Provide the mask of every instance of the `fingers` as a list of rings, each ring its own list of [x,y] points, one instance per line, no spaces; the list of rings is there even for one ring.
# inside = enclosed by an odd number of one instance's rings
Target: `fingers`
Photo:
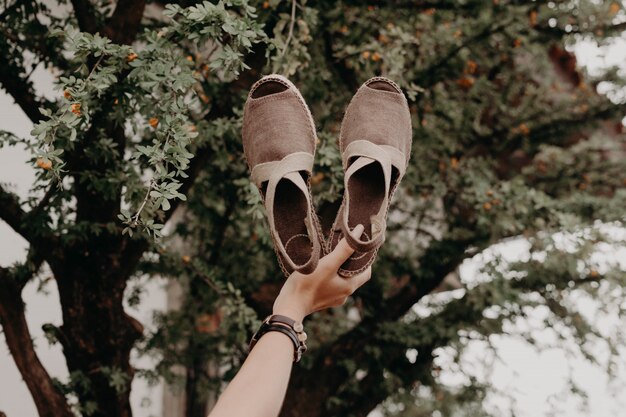
[[[366,270],[354,276],[348,278],[336,277],[341,280],[340,287],[341,288],[339,292],[344,299],[350,296],[359,288],[368,281],[371,277],[371,267],[368,267]]]
[[[353,292],[355,291],[367,282],[371,277],[371,266],[364,271],[354,276],[349,279],[353,287]]]
[[[326,257],[329,267],[333,268],[335,271],[353,254],[355,250],[349,246],[345,238],[342,238],[333,251],[329,254]],[[358,224],[353,230],[355,237],[359,238],[364,230],[364,225]]]
[[[357,289],[371,279],[371,267],[368,267],[366,270],[352,277],[345,278],[335,274],[332,279],[333,284],[332,287],[332,294],[328,298],[323,300],[321,304],[313,308],[313,311],[318,311],[330,307],[337,307],[345,304],[349,298]]]

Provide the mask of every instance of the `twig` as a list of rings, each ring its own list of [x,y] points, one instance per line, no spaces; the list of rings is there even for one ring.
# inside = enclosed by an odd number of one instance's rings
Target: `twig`
[[[100,57],[97,61],[92,69],[86,78],[86,81],[90,79],[91,76],[99,65],[103,59],[104,57],[104,53],[102,53]]]
[[[205,60],[207,61],[205,62],[209,62],[211,58],[218,48],[219,47],[219,43],[216,42],[212,48],[210,50],[206,56]]]
[[[296,10],[297,6],[297,2],[296,0],[292,0],[291,22],[290,23],[289,30],[286,42],[285,41],[285,46],[282,51],[281,54],[281,58],[284,56],[288,48],[290,42],[292,38],[295,24]]]
[[[30,217],[39,213],[45,208],[51,199],[53,195],[55,190],[53,186],[51,185],[45,193],[41,200],[40,199],[39,203],[26,215]]]
[[[223,291],[209,278],[207,276],[201,275],[201,279],[218,294],[223,295]]]
[[[133,217],[133,222],[135,226],[138,224],[138,220],[141,213],[145,207],[146,204],[149,199],[150,193],[155,182],[151,181],[149,185],[148,189],[142,203],[137,212]]]

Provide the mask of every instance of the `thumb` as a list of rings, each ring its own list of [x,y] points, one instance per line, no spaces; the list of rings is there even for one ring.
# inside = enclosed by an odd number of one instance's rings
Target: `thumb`
[[[330,264],[333,268],[338,269],[355,251],[348,243],[345,238],[342,238],[335,248],[328,256],[328,260]],[[358,224],[352,231],[352,235],[357,238],[361,236],[365,228],[362,224]]]

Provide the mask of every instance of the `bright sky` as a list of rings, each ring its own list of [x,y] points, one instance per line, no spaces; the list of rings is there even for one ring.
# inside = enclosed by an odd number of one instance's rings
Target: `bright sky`
[[[488,378],[495,386],[515,399],[517,417],[549,417],[550,404],[555,405],[558,416],[579,417],[591,415],[595,417],[613,417],[622,414],[626,403],[623,385],[626,375],[626,369],[621,369],[617,382],[611,383],[603,371],[580,358],[569,358],[560,350],[553,348],[540,353],[527,343],[508,336],[497,336],[494,340],[500,360],[495,363]],[[43,337],[41,325],[45,323],[62,324],[56,289],[53,285],[46,285],[47,293],[37,293],[35,283],[26,287],[27,318],[40,358],[53,376],[63,379],[68,375],[59,346],[50,347]],[[30,396],[9,354],[3,340],[0,344],[0,409],[9,416],[35,416],[36,412]],[[26,163],[29,157],[23,149],[3,148],[0,152],[0,182],[11,185],[18,195],[25,197],[34,176],[34,169]],[[574,49],[581,64],[586,65],[592,73],[608,65],[621,65],[626,71],[626,36],[607,49],[599,49],[591,42],[580,42]],[[150,389],[142,381],[137,380],[133,385],[132,402],[136,417],[161,416],[160,388]],[[27,136],[31,128],[30,122],[4,92],[0,92],[0,130],[8,130],[20,136]],[[0,220],[0,266],[6,266],[25,257],[26,243]],[[132,313],[146,325],[150,322],[152,311],[165,308],[165,293],[160,284],[149,285],[148,292],[140,309]],[[565,380],[569,371],[568,364],[573,365],[573,377],[589,394],[589,410],[582,409],[578,403],[553,398],[565,389]],[[485,348],[479,344],[470,346],[463,366],[471,370],[485,355]],[[55,93],[51,87],[51,75],[40,69],[35,75],[38,89],[51,98]],[[475,258],[461,267],[461,277],[470,282],[481,264],[481,258]],[[523,242],[513,242],[497,249],[511,257],[524,252]],[[496,394],[488,398],[487,405],[492,410],[506,410],[507,404],[503,395]],[[460,382],[453,369],[442,376],[451,383]],[[451,362],[442,351],[442,367],[446,369],[451,366]],[[151,398],[151,405],[140,407],[145,397]],[[484,369],[473,369],[471,373],[486,374]],[[547,332],[542,336],[548,339],[552,336]],[[626,259],[626,254],[620,254],[621,259]],[[593,309],[593,301],[588,308]]]

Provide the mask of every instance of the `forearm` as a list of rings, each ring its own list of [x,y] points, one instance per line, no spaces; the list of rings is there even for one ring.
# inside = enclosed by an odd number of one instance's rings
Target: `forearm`
[[[209,417],[229,417],[234,416],[257,417],[277,417],[281,409],[288,384],[294,357],[294,342],[286,335],[273,330],[264,334],[254,346],[241,368],[219,399]],[[337,270],[355,251],[349,247],[344,237],[333,251],[322,259],[314,273],[307,275],[303,275],[296,272],[289,277],[283,286],[273,306],[273,314],[287,317],[301,324],[305,317],[315,311],[334,306],[342,305],[350,294],[370,278],[371,267],[349,279],[338,276]],[[359,236],[363,231],[363,226],[359,225],[354,230]]]
[[[245,416],[250,417],[275,417],[279,414],[287,388],[293,362],[294,348],[292,341],[285,335],[277,332],[268,332],[261,337],[246,359],[241,369],[222,394],[209,417]]]

